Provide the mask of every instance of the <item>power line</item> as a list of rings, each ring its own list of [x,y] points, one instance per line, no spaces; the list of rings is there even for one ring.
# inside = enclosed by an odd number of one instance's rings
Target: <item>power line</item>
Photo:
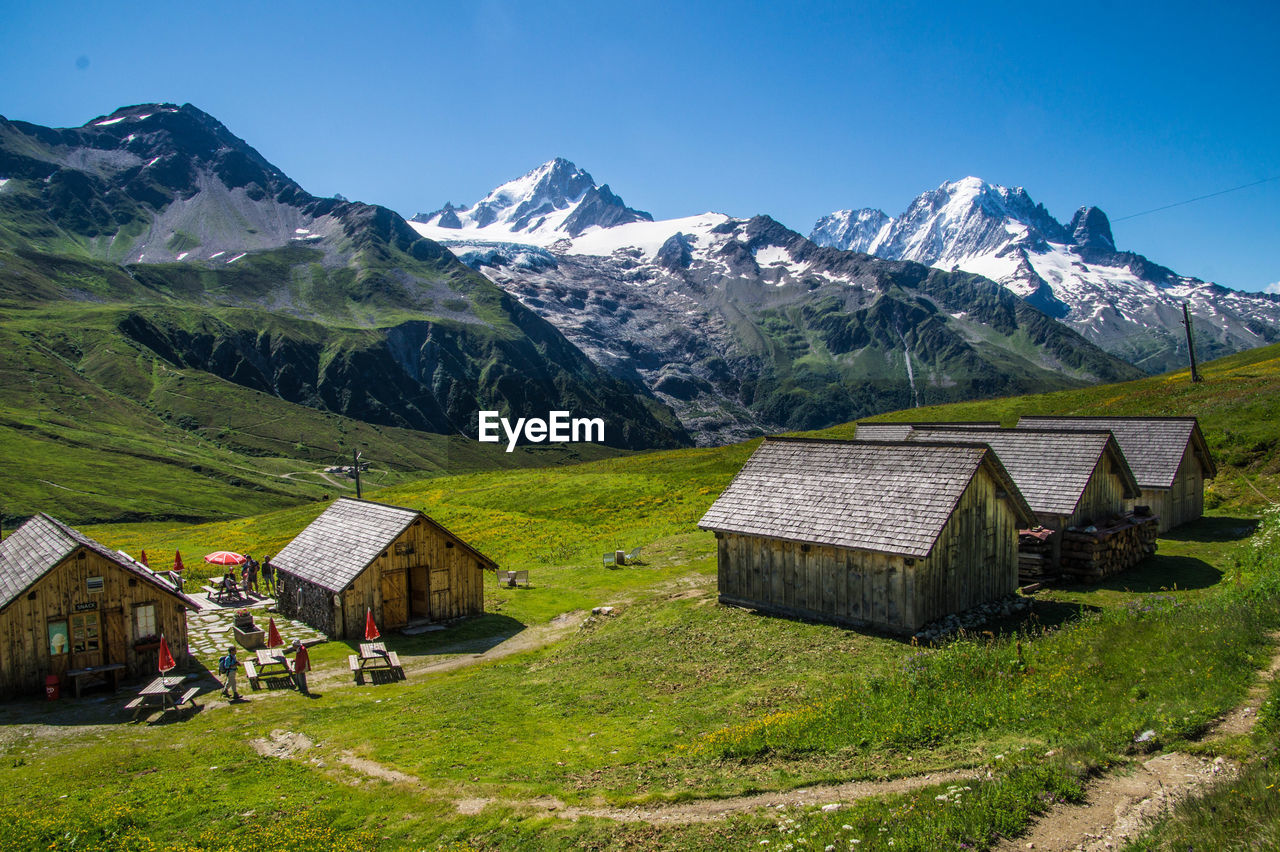
[[[1124,221],[1157,212],[1237,191],[1280,179],[1280,175],[1259,180],[1251,183],[1219,191],[1129,215],[1112,219],[1112,222]]]

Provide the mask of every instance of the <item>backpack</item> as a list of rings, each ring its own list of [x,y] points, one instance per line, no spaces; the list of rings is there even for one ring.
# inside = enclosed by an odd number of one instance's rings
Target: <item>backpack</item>
[[[235,666],[234,658],[230,655],[226,655],[219,659],[219,672],[223,674],[231,672]]]

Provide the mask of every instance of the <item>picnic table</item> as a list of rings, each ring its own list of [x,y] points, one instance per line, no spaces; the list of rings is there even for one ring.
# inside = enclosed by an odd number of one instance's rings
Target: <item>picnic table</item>
[[[111,663],[70,670],[66,671],[66,676],[72,679],[74,684],[75,697],[79,698],[81,694],[82,680],[88,678],[95,681],[101,679],[110,685],[114,693],[117,689],[119,672],[125,669],[125,665],[121,663]]]
[[[166,712],[170,710],[177,710],[184,704],[190,703],[192,707],[196,706],[194,700],[199,691],[198,686],[181,691],[185,680],[184,676],[162,676],[156,678],[141,689],[137,697],[126,705],[125,709],[134,711],[134,720],[145,710],[159,708]]]
[[[352,654],[348,657],[349,665],[357,684],[363,684],[365,671],[385,670],[391,672],[395,677],[403,678],[404,674],[397,653],[393,651],[387,651],[384,642],[366,642],[359,645],[359,655]]]
[[[257,690],[259,686],[259,679],[263,677],[289,677],[294,673],[289,660],[285,655],[285,648],[278,647],[257,649],[252,660],[247,659],[244,663],[246,675],[253,690]]]

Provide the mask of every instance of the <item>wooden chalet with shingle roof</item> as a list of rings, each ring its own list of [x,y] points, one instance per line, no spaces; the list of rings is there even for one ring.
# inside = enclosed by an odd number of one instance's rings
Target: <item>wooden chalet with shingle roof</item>
[[[1204,480],[1216,476],[1216,468],[1195,417],[1069,417],[1023,416],[1018,423],[1018,429],[1091,430],[1105,429],[1111,431],[1125,455],[1142,492],[1133,503],[1148,506],[1159,519],[1159,528],[1162,532],[1202,516],[1204,505]]]
[[[1126,501],[1139,496],[1138,484],[1119,445],[1108,431],[1038,431],[1011,429],[980,429],[920,426],[910,433],[908,440],[955,442],[976,441],[986,443],[994,449],[1043,527],[1060,530],[1068,526],[1085,526],[1127,512]]]
[[[994,421],[911,422],[902,421],[879,421],[857,423],[855,436],[856,440],[882,440],[898,441],[905,440],[915,427],[944,427],[956,429],[1000,429],[1000,422]]]
[[[284,615],[303,621],[334,638],[363,638],[367,610],[371,610],[380,629],[397,629],[412,621],[438,621],[483,613],[483,571],[496,569],[498,565],[419,510],[341,497],[269,561],[278,570],[278,607]]]
[[[157,675],[158,636],[163,633],[176,660],[183,661],[187,648],[186,611],[200,608],[166,579],[41,512],[30,519],[0,543],[0,694],[6,697],[43,690],[46,677],[93,667],[107,667],[113,676],[138,677]]]
[[[764,441],[698,524],[717,535],[719,600],[778,614],[911,634],[931,621],[1006,595],[1017,587],[1017,529],[1033,522],[1033,514],[994,452],[987,445],[847,441],[771,438]]]

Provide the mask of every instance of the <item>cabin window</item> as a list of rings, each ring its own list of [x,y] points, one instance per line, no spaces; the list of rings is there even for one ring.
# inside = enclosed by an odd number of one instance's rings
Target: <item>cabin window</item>
[[[400,542],[395,544],[395,553],[398,555],[408,555],[414,553],[414,544],[411,542]]]
[[[70,620],[72,652],[77,653],[93,652],[100,650],[100,631],[99,614],[95,612],[88,612],[83,614],[73,615]]]
[[[157,636],[159,632],[157,628],[156,617],[156,608],[154,603],[139,604],[133,608],[134,636],[136,641]]]
[[[47,630],[49,643],[49,652],[51,656],[59,656],[69,653],[68,622],[63,619],[48,622]]]
[[[91,594],[98,593],[102,593],[104,589],[104,578],[100,576],[86,578],[86,591]]]

